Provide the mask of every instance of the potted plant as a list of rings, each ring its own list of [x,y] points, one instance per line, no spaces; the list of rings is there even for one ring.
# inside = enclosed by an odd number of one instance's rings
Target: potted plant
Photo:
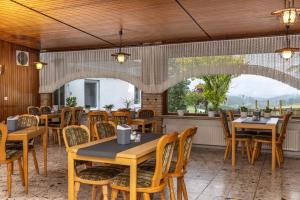
[[[177,112],[178,116],[184,116],[185,110],[183,109],[178,109]]]
[[[271,116],[272,108],[271,110],[268,106],[263,110],[264,114],[263,116],[266,118],[270,118]]]
[[[114,107],[114,105],[113,104],[109,104],[102,107],[109,113],[111,112],[111,111]]]
[[[208,106],[208,117],[212,118],[215,117],[216,111],[215,107],[210,106],[209,108]]]
[[[248,108],[244,106],[243,105],[240,109],[240,115],[242,118],[246,118],[248,115]]]
[[[129,98],[125,98],[123,102],[123,103],[125,107],[125,108],[129,109],[131,106],[132,104],[133,106],[133,100]]]
[[[66,105],[70,107],[75,107],[77,104],[77,98],[74,96],[69,96],[66,100]]]

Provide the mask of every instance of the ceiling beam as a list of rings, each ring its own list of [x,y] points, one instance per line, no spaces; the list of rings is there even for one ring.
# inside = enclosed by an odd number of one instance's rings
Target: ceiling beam
[[[211,40],[213,39],[208,33],[197,21],[192,15],[183,5],[179,0],[175,0],[175,1],[181,8],[192,20],[205,35]]]

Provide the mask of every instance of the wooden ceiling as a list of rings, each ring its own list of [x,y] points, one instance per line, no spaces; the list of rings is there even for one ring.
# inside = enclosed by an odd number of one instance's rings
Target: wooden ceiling
[[[119,43],[118,32],[121,26],[124,30],[123,41],[124,45],[129,46],[158,43],[170,43],[211,40],[276,35],[284,33],[284,28],[275,17],[269,15],[273,11],[283,7],[283,0],[229,0],[223,1],[217,0],[105,0],[15,0],[16,2],[9,0],[0,0],[0,39],[36,49],[49,51],[94,48],[116,47]],[[300,22],[290,28],[292,33],[300,33]],[[295,0],[295,5],[300,8],[300,0]]]

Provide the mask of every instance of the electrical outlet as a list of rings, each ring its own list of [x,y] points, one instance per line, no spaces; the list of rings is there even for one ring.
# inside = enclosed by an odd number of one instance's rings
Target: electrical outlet
[[[8,97],[4,97],[4,101],[8,101]]]

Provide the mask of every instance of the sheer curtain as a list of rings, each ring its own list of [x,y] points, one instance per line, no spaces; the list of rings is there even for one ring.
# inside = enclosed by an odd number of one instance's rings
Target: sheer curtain
[[[222,74],[226,73],[235,74],[256,74],[269,77],[283,82],[300,89],[299,79],[300,77],[300,54],[296,53],[293,58],[287,61],[283,60],[279,54],[272,53],[276,50],[285,47],[285,36],[277,36],[275,37],[268,37],[227,40],[200,42],[138,47],[125,48],[124,51],[131,54],[129,58],[124,64],[120,64],[115,61],[111,55],[117,51],[117,49],[107,49],[40,53],[40,60],[49,64],[40,71],[40,93],[51,93],[61,86],[70,81],[81,78],[98,77],[118,78],[132,83],[144,92],[149,93],[160,93],[179,82],[188,78],[208,74]],[[291,47],[300,47],[300,35],[290,35]]]

